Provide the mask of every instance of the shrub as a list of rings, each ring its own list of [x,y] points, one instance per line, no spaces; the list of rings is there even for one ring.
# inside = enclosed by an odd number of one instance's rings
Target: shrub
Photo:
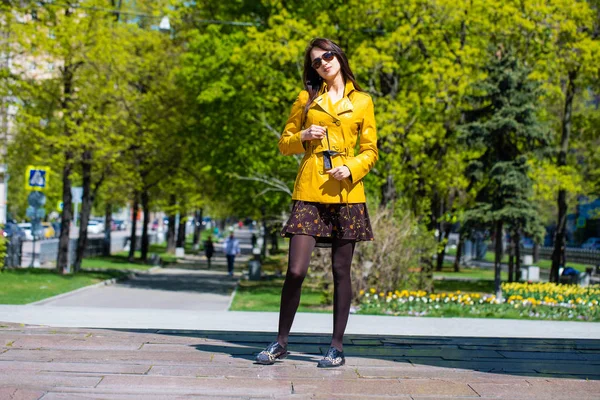
[[[0,235],[0,272],[4,269],[6,261],[7,249],[7,238],[3,236],[5,235]]]
[[[385,291],[392,291],[398,288],[419,288],[430,290],[432,283],[432,277],[420,272],[423,264],[430,261],[435,251],[436,245],[434,237],[407,212],[395,211],[390,208],[378,208],[371,216],[371,222],[375,240],[371,242],[358,243],[355,250],[352,267],[353,296],[354,300],[358,300],[360,291],[372,287],[377,287]],[[332,292],[329,286],[331,279],[331,250],[316,248],[311,261],[311,278],[321,279],[324,296],[324,303],[332,303]]]

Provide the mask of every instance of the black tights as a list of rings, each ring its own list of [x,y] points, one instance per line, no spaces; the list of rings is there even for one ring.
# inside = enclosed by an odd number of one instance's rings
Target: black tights
[[[289,333],[300,301],[302,283],[307,273],[312,252],[316,243],[315,237],[304,235],[293,235],[290,242],[288,268],[282,292],[281,299],[279,322],[279,331],[277,340],[282,346],[287,347]],[[334,239],[332,245],[332,268],[334,280],[334,325],[331,345],[341,351],[343,350],[343,337],[347,324],[352,297],[351,274],[351,264],[355,245],[354,241]]]

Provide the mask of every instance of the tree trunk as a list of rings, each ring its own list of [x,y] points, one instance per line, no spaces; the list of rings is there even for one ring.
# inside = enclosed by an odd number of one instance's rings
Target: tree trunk
[[[508,275],[508,282],[513,282],[514,280],[514,243],[512,235],[511,235],[509,243],[509,254]]]
[[[173,193],[171,196],[170,194],[169,205],[168,227],[167,234],[167,252],[171,254],[175,254],[176,242],[175,230],[176,220],[176,212],[175,210],[177,203],[176,197]]]
[[[72,220],[73,214],[71,188],[72,186],[70,178],[72,171],[72,153],[68,150],[65,154],[65,166],[63,167],[62,180],[63,189],[62,193],[63,207],[61,218],[61,226],[59,240],[59,246],[57,260],[57,270],[64,275],[68,270],[70,226]]]
[[[107,203],[105,209],[105,227],[104,236],[103,251],[103,255],[107,257],[111,255],[111,242],[112,220],[112,205],[109,203]]]
[[[201,236],[202,226],[203,213],[203,209],[201,208],[195,211],[195,218],[193,243],[193,247],[194,249],[198,249]]]
[[[552,257],[552,265],[550,273],[550,282],[556,282],[559,280],[558,271],[560,267],[565,265],[566,231],[567,204],[566,199],[566,190],[560,189],[558,195],[557,203],[558,207],[558,211],[557,226],[554,241],[554,247]],[[570,71],[565,101],[565,105],[562,122],[562,128],[561,143],[557,163],[558,168],[566,166],[567,162],[567,155],[569,147],[569,141],[571,129],[572,109],[575,92],[576,90],[575,81],[577,77],[577,71]]]
[[[515,235],[515,256],[516,260],[515,271],[515,281],[518,282],[521,280],[521,260],[520,243],[520,239],[521,235],[518,231]]]
[[[494,266],[495,276],[494,283],[496,296],[499,300],[502,296],[501,283],[501,264],[503,248],[502,243],[502,229],[503,225],[502,221],[496,222],[495,243],[495,259]]]
[[[141,194],[141,203],[144,214],[143,221],[141,243],[141,260],[146,263],[148,259],[149,242],[148,231],[148,226],[150,222],[149,194],[147,188],[144,189]]]
[[[460,261],[462,257],[463,248],[464,244],[464,238],[463,240],[464,235],[465,234],[461,233],[459,239],[459,241],[457,247],[456,255],[454,263],[454,272],[460,272]]]
[[[269,233],[267,228],[266,215],[264,209],[261,211],[262,215],[263,236],[263,243],[261,251],[261,253],[263,260],[267,257],[269,256],[267,245],[267,242]]]
[[[439,253],[438,251],[438,256],[436,270],[440,271],[442,270],[445,257],[446,253],[446,248],[445,244]],[[446,222],[441,225],[445,226],[444,235],[444,240],[446,240],[446,244],[452,229],[452,224],[448,222]]]
[[[63,190],[62,194],[63,204],[63,210],[61,218],[61,229],[59,241],[59,246],[57,258],[57,270],[63,274],[67,272],[69,268],[69,256],[70,226],[73,214],[71,188],[72,186],[70,179],[73,167],[73,152],[68,149],[65,153],[65,163],[62,176]],[[62,110],[70,110],[70,104],[72,101],[71,95],[73,90],[73,78],[74,66],[67,61],[62,69],[63,87],[63,97],[61,103]],[[64,136],[69,138],[71,135],[69,124],[65,124]],[[64,12],[67,17],[71,16],[71,12],[69,9]]]
[[[272,225],[270,228],[271,234],[271,252],[274,253],[278,251],[279,249],[279,234],[279,230],[276,225]]]
[[[421,257],[421,265],[424,265],[421,269],[419,280],[420,280],[419,288],[428,292],[433,292],[434,288],[433,284],[433,265],[431,257]]]
[[[539,249],[540,247],[538,243],[536,241],[533,246],[533,262],[536,263],[538,262],[539,258]]]
[[[78,272],[81,270],[81,266],[87,244],[88,234],[87,228],[90,217],[93,201],[91,187],[91,181],[92,155],[91,151],[87,150],[83,152],[82,159],[82,186],[83,190],[82,197],[82,203],[80,216],[79,235],[77,242],[75,261],[73,266],[74,272]]]
[[[186,237],[185,239],[186,233],[186,223],[187,217],[186,213],[183,209],[180,213],[179,223],[178,230],[176,247],[179,248],[183,248],[185,245]]]
[[[132,219],[130,241],[130,246],[128,258],[128,262],[133,262],[135,257],[136,242],[137,222],[137,217],[139,209],[139,198],[140,196],[138,191],[136,189],[134,196],[132,207],[133,211],[132,212]]]

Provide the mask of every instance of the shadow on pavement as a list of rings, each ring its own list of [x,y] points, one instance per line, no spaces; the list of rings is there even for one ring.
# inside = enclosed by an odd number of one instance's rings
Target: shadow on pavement
[[[155,274],[140,274],[131,279],[126,280],[120,283],[120,285],[130,288],[168,291],[205,293],[229,295],[236,285],[237,279],[230,278],[226,275],[222,274],[213,274],[209,273],[197,274],[190,273],[164,274],[159,273]]]
[[[440,368],[452,370],[467,370],[488,373],[538,377],[568,378],[600,380],[600,340],[582,339],[546,339],[463,337],[346,335],[344,346],[347,365],[351,367],[387,367],[393,370],[398,366],[404,367],[397,371],[399,378],[407,373],[406,367],[435,367],[429,373],[440,375]],[[202,342],[192,346],[198,351],[221,354],[253,364],[256,354],[265,348],[277,336],[273,333],[249,332],[170,331],[160,330],[153,333],[175,337],[199,338]],[[292,334],[288,348],[291,356],[277,363],[315,363],[327,352],[331,336],[316,334]],[[415,369],[416,376],[420,373],[427,375],[427,370]]]

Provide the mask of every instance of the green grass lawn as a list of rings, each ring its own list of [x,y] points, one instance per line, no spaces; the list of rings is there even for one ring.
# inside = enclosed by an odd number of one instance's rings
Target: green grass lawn
[[[97,272],[83,271],[79,273],[71,275],[60,275],[52,270],[40,269],[8,269],[0,272],[0,280],[2,283],[2,290],[0,290],[0,304],[26,304],[71,291],[82,287],[87,286],[109,279],[123,276],[123,273],[116,271]]]
[[[446,279],[452,279],[456,278],[463,279],[494,280],[494,270],[486,270],[474,268],[463,268],[459,273],[448,271],[434,272],[434,277],[442,277]],[[506,272],[501,272],[501,278],[504,282],[509,278]]]
[[[283,282],[283,278],[278,279],[257,281],[241,281],[239,285],[234,299],[231,306],[230,310],[235,311],[279,311],[281,292]],[[494,289],[494,280],[468,281],[446,280],[440,281],[436,280],[434,283],[435,293],[460,291],[465,292],[493,293]],[[323,291],[305,284],[302,289],[302,293],[301,302],[299,308],[299,312],[330,312],[332,309],[330,305],[323,305]]]
[[[458,290],[462,292],[491,293],[494,293],[494,280],[489,280],[466,281],[443,279],[445,280],[434,280],[434,293],[450,292],[454,292]]]
[[[280,298],[283,281],[283,277],[277,279],[257,281],[241,281],[231,307],[232,311],[279,311]],[[434,292],[439,293],[460,290],[464,292],[493,293],[494,289],[493,271],[477,269],[464,269],[458,273],[452,272],[452,267],[448,263],[443,271],[434,273],[434,277],[438,276],[446,279],[434,281]],[[323,305],[324,295],[323,291],[307,280],[304,285],[302,291],[301,303],[298,311],[305,312],[331,312],[331,305]],[[278,271],[284,272],[286,268],[287,256],[283,253],[269,257],[262,266],[264,272],[272,274]],[[474,280],[461,280],[452,278],[466,278]],[[506,274],[503,274],[503,279],[507,278]]]
[[[279,311],[281,292],[283,283],[283,279],[275,279],[267,281],[241,281],[236,292],[234,299],[230,308],[233,311]],[[300,304],[298,312],[331,312],[331,306],[325,306],[321,304],[322,295],[322,291],[308,286],[303,286]]]
[[[156,253],[160,257],[163,262],[168,263],[173,263],[177,261],[175,255],[167,253],[166,246],[166,242],[161,244],[153,244],[149,245],[148,257],[150,257],[152,253]],[[115,253],[113,257],[120,257],[126,260],[129,253],[126,251]],[[135,259],[138,261],[141,256],[141,251],[135,251],[134,254]],[[191,244],[186,243],[186,253],[191,253]]]
[[[82,263],[82,271],[76,274],[68,275],[61,275],[47,269],[7,269],[0,273],[1,288],[0,293],[0,304],[26,304],[64,293],[100,282],[107,279],[125,276],[127,270],[135,270],[142,271],[150,269],[151,265],[144,264],[139,261],[129,262],[126,255],[114,255],[116,256],[85,258]],[[88,271],[90,269],[107,271]]]
[[[443,266],[442,271],[438,272],[434,270],[434,277],[438,277],[448,279],[469,279],[490,280],[494,279],[494,269],[471,268],[461,267],[459,272],[454,272],[453,265],[454,264],[446,262]],[[506,272],[502,272],[501,275],[502,280],[504,281],[508,279],[508,275]]]
[[[82,266],[83,269],[100,269],[131,270],[148,270],[153,266],[145,264],[140,261],[129,262],[126,255],[114,255],[116,256],[104,257],[95,257],[83,259]]]

